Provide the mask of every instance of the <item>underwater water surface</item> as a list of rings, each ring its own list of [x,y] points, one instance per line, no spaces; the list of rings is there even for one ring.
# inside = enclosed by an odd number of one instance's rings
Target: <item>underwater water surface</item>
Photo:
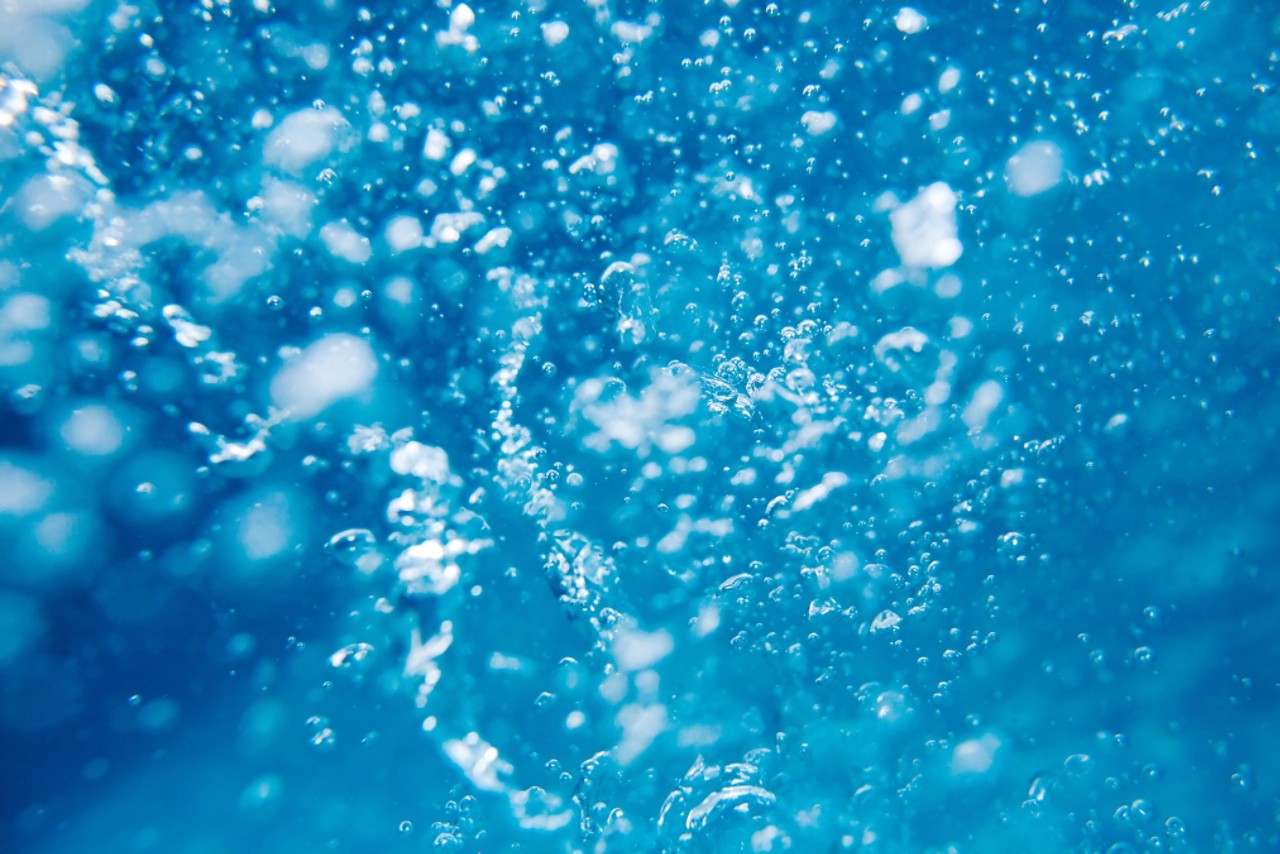
[[[609,851],[1260,851],[1280,849],[1280,606],[1277,426],[1280,421],[1280,15],[1263,0],[927,3],[581,0],[353,4],[339,0],[0,0],[0,850],[20,852]]]

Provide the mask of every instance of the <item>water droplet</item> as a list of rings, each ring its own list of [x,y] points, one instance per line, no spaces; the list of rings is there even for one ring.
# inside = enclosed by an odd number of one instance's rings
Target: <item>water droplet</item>
[[[413,830],[413,823],[407,819],[399,823],[399,832],[403,834],[410,834]]]

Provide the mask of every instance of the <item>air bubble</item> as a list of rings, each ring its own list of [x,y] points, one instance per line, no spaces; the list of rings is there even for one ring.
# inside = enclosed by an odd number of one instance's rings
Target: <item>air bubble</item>
[[[330,726],[328,719],[322,716],[310,716],[305,723],[309,733],[308,742],[313,748],[323,751],[331,750],[336,744],[336,735]]]
[[[369,656],[374,650],[373,646],[367,643],[359,642],[350,644],[334,652],[329,659],[329,664],[335,668],[349,671],[358,668]]]
[[[381,557],[377,552],[377,539],[371,530],[360,528],[354,528],[342,531],[332,536],[326,545],[326,549],[336,560],[345,565],[354,567],[365,572],[371,572],[381,564]]]

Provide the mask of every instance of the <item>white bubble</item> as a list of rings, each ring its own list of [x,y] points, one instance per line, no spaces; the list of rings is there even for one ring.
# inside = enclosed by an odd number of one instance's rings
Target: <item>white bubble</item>
[[[23,516],[39,510],[54,492],[54,483],[35,471],[0,457],[0,515]]]
[[[672,652],[674,645],[672,636],[663,629],[650,633],[637,630],[622,630],[614,640],[612,650],[619,667],[627,671],[634,671],[649,668]]]
[[[1001,740],[991,733],[987,733],[978,738],[963,741],[954,748],[950,764],[951,773],[957,776],[980,775],[986,773],[992,768],[1001,745]]]
[[[263,561],[278,557],[292,545],[294,538],[293,513],[287,496],[282,493],[268,493],[252,503],[243,513],[237,525],[237,537],[245,557],[251,561]]]
[[[59,219],[82,211],[88,196],[87,188],[64,176],[44,174],[31,179],[18,191],[17,208],[25,224],[33,230],[44,230]]]
[[[276,226],[284,233],[296,237],[304,236],[311,230],[311,214],[317,203],[316,197],[302,186],[288,181],[272,179],[266,182],[260,195],[261,209],[266,219]]]
[[[927,27],[927,18],[915,9],[910,7],[902,7],[895,17],[895,26],[900,32],[910,35],[918,33]]]
[[[369,239],[359,233],[345,221],[332,221],[321,228],[320,237],[330,254],[354,264],[364,264],[372,257],[372,251]]]
[[[448,480],[450,472],[447,453],[441,448],[427,445],[411,440],[391,453],[390,463],[392,470],[401,475],[409,475],[443,484]]]
[[[463,3],[455,7],[450,15],[450,28],[455,31],[461,32],[466,30],[472,26],[476,19],[474,12],[467,4]]]
[[[445,753],[464,773],[476,787],[486,791],[502,792],[505,786],[501,778],[513,771],[512,766],[501,758],[497,749],[479,737],[477,733],[471,732],[462,739],[452,739],[444,742],[443,747]]]
[[[418,218],[410,215],[401,215],[393,218],[389,221],[385,229],[385,239],[394,252],[404,252],[421,246],[424,235],[422,223]]]
[[[940,269],[952,265],[961,256],[963,248],[957,236],[956,206],[958,202],[957,196],[945,182],[937,182],[920,191],[915,198],[893,210],[890,215],[893,243],[904,265],[908,267]]]
[[[636,704],[629,704],[622,707],[616,717],[616,721],[623,731],[623,737],[614,750],[614,755],[620,764],[627,765],[639,757],[668,726],[668,710],[661,704],[646,705]]]
[[[1055,187],[1061,182],[1064,172],[1064,157],[1060,148],[1052,142],[1041,140],[1027,143],[1008,159],[1005,169],[1005,177],[1008,187],[1015,195],[1026,197],[1037,195]]]
[[[837,117],[835,113],[828,111],[806,111],[801,117],[801,122],[810,136],[821,136],[831,131],[837,123]]]
[[[86,456],[108,456],[119,450],[125,439],[125,427],[115,413],[107,405],[91,404],[74,408],[59,426],[59,435],[73,451]]]
[[[542,24],[541,29],[544,40],[548,46],[554,47],[562,43],[568,36],[570,31],[568,25],[564,22],[559,20],[555,20]]]
[[[1004,394],[1002,386],[994,380],[988,380],[980,385],[975,391],[971,400],[962,413],[962,419],[968,427],[978,429],[985,427],[990,416],[1003,399]]]
[[[449,138],[443,131],[432,127],[428,132],[424,143],[423,154],[428,160],[439,161],[444,159],[451,145]]]
[[[281,368],[271,383],[270,394],[275,405],[288,411],[291,417],[301,419],[312,417],[338,401],[365,392],[377,376],[377,362],[371,347],[365,340],[349,334],[337,333],[323,338],[310,345],[297,357]]]
[[[348,126],[348,122],[336,109],[330,108],[317,109],[309,108],[288,115],[267,137],[263,154],[264,161],[269,165],[277,166],[287,172],[300,173],[316,161],[329,155],[337,143],[339,130]]]

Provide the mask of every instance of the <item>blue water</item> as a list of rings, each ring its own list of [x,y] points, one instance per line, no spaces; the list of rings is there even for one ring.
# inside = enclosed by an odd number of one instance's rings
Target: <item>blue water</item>
[[[394,4],[20,0],[0,8],[0,850],[28,852],[416,851],[1220,851],[1280,849],[1277,516],[1280,121],[1280,21],[1265,2],[964,4],[572,2]]]

